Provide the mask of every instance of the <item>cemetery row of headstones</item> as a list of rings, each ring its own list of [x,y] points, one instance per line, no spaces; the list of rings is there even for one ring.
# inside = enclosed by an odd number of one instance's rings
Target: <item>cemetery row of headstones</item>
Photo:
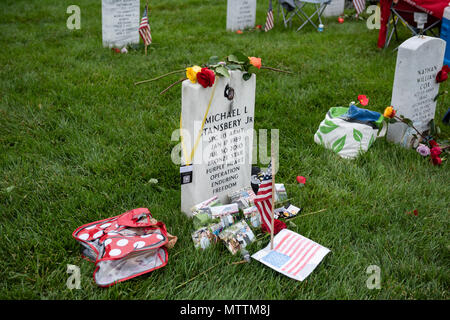
[[[138,32],[140,17],[140,0],[102,0],[102,35],[104,47],[123,47],[129,44],[135,44],[139,43],[139,32]],[[230,31],[240,30],[254,27],[256,18],[256,0],[227,0],[227,7],[226,29]],[[325,8],[323,16],[337,16],[343,14],[344,8],[344,0],[334,0]]]

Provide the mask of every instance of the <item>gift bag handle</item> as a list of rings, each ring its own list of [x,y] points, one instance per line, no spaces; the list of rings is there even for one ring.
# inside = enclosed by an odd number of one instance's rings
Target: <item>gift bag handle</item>
[[[124,213],[118,218],[117,222],[119,225],[131,227],[147,227],[153,225],[152,220],[152,216],[150,212],[147,208],[138,208],[126,212]],[[146,221],[142,222],[138,222],[144,215],[146,219]]]
[[[388,126],[386,121],[382,121],[382,126],[381,131],[380,129],[377,135],[377,138],[381,138],[385,136],[387,131],[387,128]]]

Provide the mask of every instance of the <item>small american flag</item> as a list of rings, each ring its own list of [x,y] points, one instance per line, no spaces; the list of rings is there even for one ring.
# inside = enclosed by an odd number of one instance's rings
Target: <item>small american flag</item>
[[[302,281],[310,274],[330,251],[330,250],[307,238],[288,229],[283,229],[274,237],[274,249],[271,251],[269,245],[252,256],[255,259],[277,271],[291,278]]]
[[[271,163],[270,163],[259,187],[257,194],[255,198],[254,203],[258,210],[260,214],[261,220],[262,225],[268,229],[266,230],[271,230],[272,212],[272,184]]]
[[[274,26],[274,22],[272,6],[272,1],[270,0],[269,2],[269,6],[266,21],[264,29],[266,33],[268,31],[271,30]]]
[[[141,21],[139,28],[139,33],[146,46],[152,43],[151,31],[150,26],[148,20],[148,6],[146,5]]]
[[[364,11],[365,7],[366,3],[365,5],[365,0],[353,0],[353,3],[355,8],[358,15],[362,12]]]

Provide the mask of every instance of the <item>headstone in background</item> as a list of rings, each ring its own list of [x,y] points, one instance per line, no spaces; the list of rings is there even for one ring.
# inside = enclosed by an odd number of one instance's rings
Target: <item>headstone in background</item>
[[[139,44],[139,35],[138,30],[140,22],[140,0],[102,0],[102,41],[104,47],[122,47],[128,44]]]
[[[256,0],[227,0],[227,16],[226,29],[232,31],[248,28],[252,28],[255,26],[256,14]]]
[[[430,120],[434,119],[436,106],[434,99],[438,93],[440,84],[436,82],[436,75],[442,69],[445,47],[445,43],[442,39],[425,36],[416,36],[407,40],[400,45],[398,50],[391,104],[397,112],[397,116],[401,115],[412,120],[414,125],[421,133],[429,129],[429,124]],[[409,147],[405,134],[408,128],[407,124],[401,123],[389,124],[387,135],[387,139],[390,141],[403,144]]]
[[[327,17],[340,16],[344,14],[344,12],[345,0],[331,0],[331,3],[329,3],[323,12],[322,16]]]
[[[225,204],[229,202],[228,196],[231,192],[250,186],[253,143],[253,125],[255,98],[256,76],[254,75],[247,81],[243,80],[241,71],[230,71],[230,78],[216,77],[216,87],[198,146],[195,150],[192,162],[192,183],[181,184],[181,211],[191,216],[191,208],[195,205],[214,196],[218,196],[221,202]],[[183,134],[184,149],[188,157],[193,149],[204,118],[213,88],[212,87],[204,88],[198,83],[194,84],[187,80],[182,83],[182,129],[188,133],[188,138]],[[234,89],[234,99],[230,101],[224,94],[227,85]],[[182,151],[182,164],[186,164],[186,157]]]

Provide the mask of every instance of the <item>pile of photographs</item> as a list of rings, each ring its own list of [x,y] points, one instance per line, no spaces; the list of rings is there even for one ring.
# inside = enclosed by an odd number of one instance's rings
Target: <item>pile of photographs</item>
[[[250,227],[258,229],[261,225],[261,219],[257,207],[253,204],[256,197],[254,190],[250,187],[231,192],[228,196],[230,204],[222,204],[217,196],[208,199],[192,207],[191,211],[193,215],[193,223],[195,230],[192,234],[193,243],[196,248],[205,249],[221,240],[233,255],[241,251],[254,240],[255,236]],[[289,203],[286,190],[284,184],[275,184],[275,204],[286,203],[287,204],[274,210],[274,215],[276,219],[283,218],[287,219],[295,217],[300,213],[301,209]]]

